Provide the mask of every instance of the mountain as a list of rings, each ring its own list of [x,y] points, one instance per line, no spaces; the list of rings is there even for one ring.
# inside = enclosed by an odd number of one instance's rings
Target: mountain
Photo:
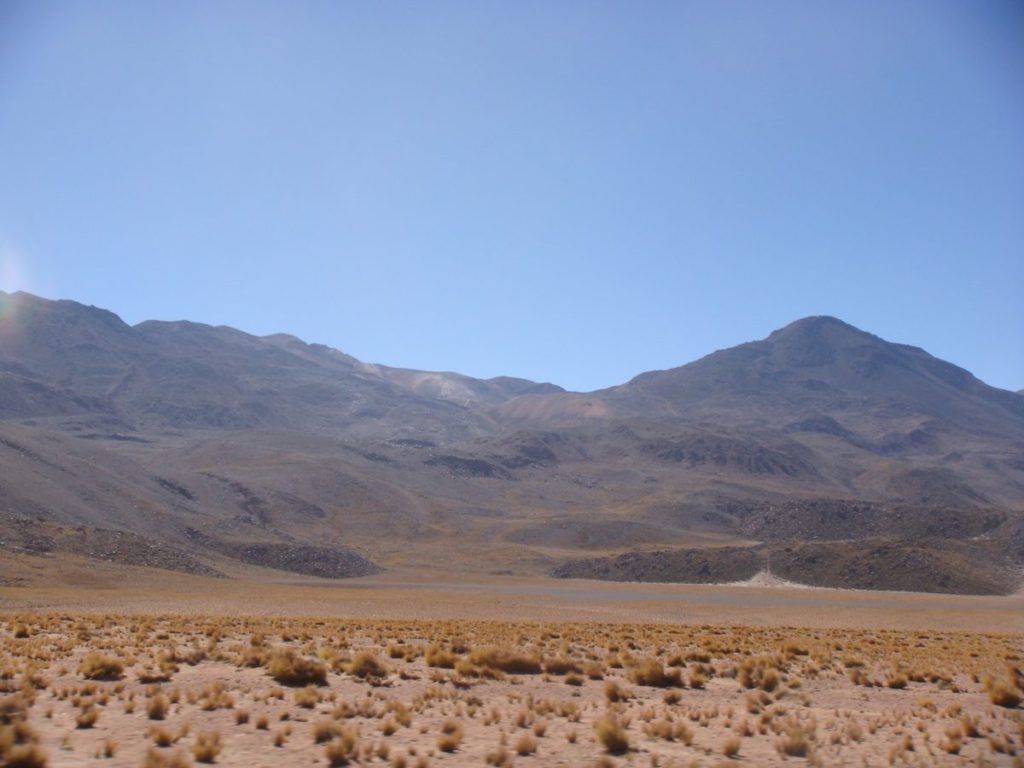
[[[331,577],[362,575],[382,568],[692,580],[721,571],[744,577],[766,547],[791,579],[843,586],[997,592],[1016,588],[1024,557],[1024,397],[995,388],[915,347],[888,342],[828,316],[801,319],[757,341],[722,350],[676,369],[644,373],[621,385],[590,393],[569,393],[554,385],[506,377],[482,380],[454,373],[416,371],[364,363],[339,351],[283,334],[258,337],[237,330],[182,321],[127,324],[108,310],[21,294],[0,294],[0,517],[7,521],[0,546],[0,578],[44,553],[230,576],[274,569]],[[853,561],[868,569],[849,577]]]
[[[919,348],[887,342],[832,317],[811,317],[794,322],[763,339],[723,350],[676,369],[643,373],[625,384],[588,395],[568,395],[562,399],[570,413],[585,401],[602,416],[679,419],[691,422],[705,421],[747,427],[757,425],[781,427],[807,420],[807,427],[846,435],[845,420],[869,437],[880,437],[900,426],[934,422],[955,430],[1013,436],[1024,430],[1024,404],[1011,393],[988,386],[963,369],[933,357]],[[513,415],[527,419],[531,416],[522,410]],[[542,411],[540,420],[553,414]]]
[[[883,433],[896,424],[923,419],[940,421],[946,426],[972,432],[1017,435],[1024,426],[1024,405],[1007,392],[986,385],[965,370],[933,357],[918,347],[890,343],[831,317],[813,317],[800,320],[772,333],[767,339],[717,352],[697,362],[669,371],[645,373],[608,393],[618,407],[636,413],[657,405],[677,415],[700,413],[718,418],[743,418],[745,404],[756,401],[760,418],[770,420],[773,415],[810,412],[853,421],[859,429]]]
[[[557,387],[511,378],[478,380],[456,374],[418,372],[364,364],[341,352],[281,334],[260,338],[234,329],[187,322],[144,322],[132,327],[110,312],[69,301],[47,301],[24,293],[0,294],[0,316],[6,316],[5,342],[0,349],[0,419],[44,419],[60,428],[88,424],[119,429],[282,429],[377,438],[428,435],[448,440],[489,433],[495,428],[482,409],[527,392],[559,391]]]

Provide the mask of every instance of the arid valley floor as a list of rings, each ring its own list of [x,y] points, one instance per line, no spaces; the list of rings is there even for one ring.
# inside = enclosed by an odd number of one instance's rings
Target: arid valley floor
[[[1024,754],[1024,712],[1019,703],[1024,662],[1024,596],[974,597],[769,587],[661,585],[492,577],[468,580],[438,573],[396,573],[347,581],[285,580],[250,573],[243,578],[215,579],[68,560],[47,565],[47,586],[28,578],[19,586],[0,588],[0,685],[3,689],[0,746],[5,766],[180,766],[210,762],[226,766],[329,765],[711,766],[728,765],[1019,765]]]

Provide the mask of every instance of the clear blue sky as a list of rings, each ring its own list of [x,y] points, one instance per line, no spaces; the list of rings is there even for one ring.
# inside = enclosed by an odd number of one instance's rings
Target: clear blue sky
[[[676,366],[719,348],[758,338],[800,316],[829,313],[892,340],[916,344],[1006,389],[1024,388],[1024,4],[1010,0],[799,2],[222,2],[59,2],[4,0],[0,5],[0,286],[104,306],[133,323],[154,317],[226,324],[259,334],[283,331],[339,348],[367,361],[485,376],[514,374],[585,390],[619,383],[644,370]]]

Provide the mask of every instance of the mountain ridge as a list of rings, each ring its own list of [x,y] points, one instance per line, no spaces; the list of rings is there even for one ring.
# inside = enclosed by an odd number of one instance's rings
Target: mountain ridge
[[[371,368],[383,368],[398,371],[460,377],[483,382],[513,381],[570,394],[591,395],[611,390],[634,383],[637,379],[676,370],[713,357],[721,353],[771,341],[808,328],[818,329],[823,326],[839,328],[858,336],[915,353],[924,354],[963,375],[975,379],[989,388],[1014,394],[1024,394],[1024,390],[1007,390],[982,382],[967,370],[936,358],[922,348],[914,345],[888,341],[832,315],[812,315],[799,318],[770,332],[766,339],[745,342],[711,352],[695,360],[667,368],[642,372],[623,383],[588,391],[571,391],[551,382],[537,382],[517,376],[501,375],[481,379],[454,371],[433,370],[423,371],[380,363],[365,363],[338,349],[322,343],[306,341],[288,332],[280,331],[260,336],[226,324],[210,324],[185,319],[173,320],[147,319],[131,325],[111,310],[69,299],[49,299],[24,291],[6,292],[0,289],[0,301],[15,299],[45,305],[55,305],[82,310],[106,319],[110,325],[124,329],[144,330],[151,327],[171,327],[176,326],[235,334],[251,339],[265,341],[285,346],[297,343],[302,346],[330,352]]]
[[[582,394],[512,376],[479,379],[452,372],[419,371],[363,362],[341,351],[282,333],[264,335],[188,321],[144,321],[133,326],[102,308],[0,292],[0,512],[41,528],[34,534],[74,553],[103,551],[118,530],[134,563],[147,563],[144,541],[152,540],[157,564],[225,573],[248,567],[298,569],[333,578],[388,568],[449,567],[471,572],[580,573],[566,563],[669,549],[813,542],[842,529],[845,539],[827,546],[880,559],[871,567],[893,576],[874,587],[1015,588],[1024,554],[1024,399],[908,344],[894,344],[830,316],[803,317],[758,340],[717,351],[676,368],[645,372],[619,385]],[[844,579],[807,565],[807,579],[839,585]],[[910,552],[930,573],[911,573],[896,561]],[[939,573],[941,564],[977,570],[952,580]],[[964,557],[950,558],[950,541],[972,541]],[[705,562],[706,554],[665,559],[675,564]]]

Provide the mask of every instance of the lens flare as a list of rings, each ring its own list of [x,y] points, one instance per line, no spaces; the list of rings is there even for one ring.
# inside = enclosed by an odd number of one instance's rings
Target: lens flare
[[[22,260],[18,257],[18,253],[12,248],[8,246],[0,246],[0,291],[11,292],[24,289],[26,277],[22,264]]]
[[[26,275],[17,253],[12,247],[0,247],[0,290],[8,293],[23,289],[26,285]],[[6,337],[14,332],[16,302],[12,296],[0,296],[0,337]]]

